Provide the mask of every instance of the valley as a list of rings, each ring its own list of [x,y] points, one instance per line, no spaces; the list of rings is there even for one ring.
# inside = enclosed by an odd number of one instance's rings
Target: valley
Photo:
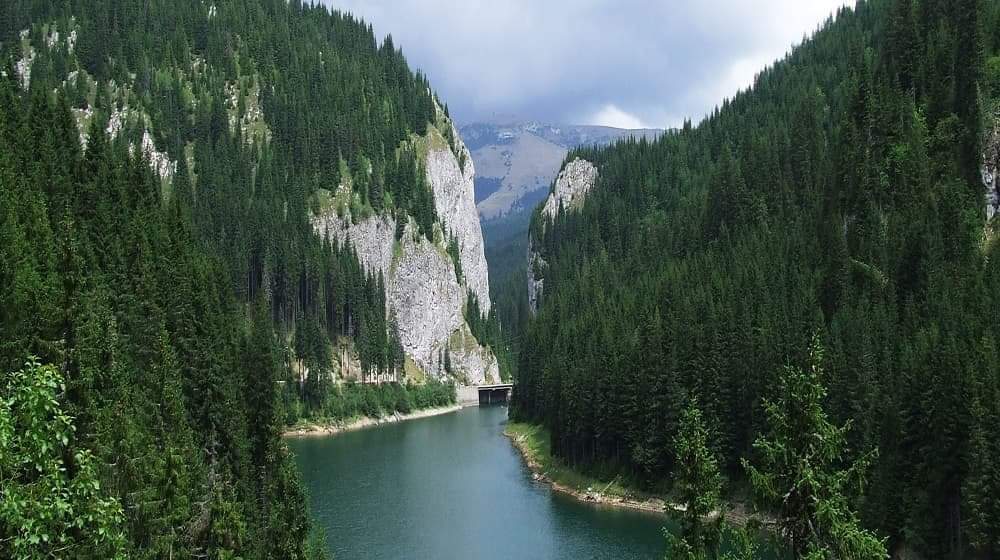
[[[991,560],[1000,556],[1000,5],[988,0],[908,0],[709,2],[591,4],[430,4],[423,0],[247,0],[243,2],[188,0],[7,0],[0,16],[0,558],[24,559],[668,558],[672,560]]]

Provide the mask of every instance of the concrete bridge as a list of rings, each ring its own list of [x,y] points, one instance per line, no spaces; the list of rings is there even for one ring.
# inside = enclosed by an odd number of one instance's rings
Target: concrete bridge
[[[509,402],[513,387],[513,383],[500,383],[502,384],[483,385],[477,386],[479,401],[479,405],[489,405]]]
[[[463,406],[472,406],[497,404],[509,402],[513,387],[512,383],[502,383],[498,384],[488,384],[476,386],[459,386],[457,389],[459,403]]]

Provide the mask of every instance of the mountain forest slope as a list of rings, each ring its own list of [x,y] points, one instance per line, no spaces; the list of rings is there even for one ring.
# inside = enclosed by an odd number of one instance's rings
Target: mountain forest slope
[[[996,123],[1000,113],[1000,3],[976,1],[869,0],[844,10],[785,58],[759,74],[753,88],[728,101],[700,124],[666,133],[661,139],[575,150],[568,156],[595,163],[599,175],[585,202],[547,216],[537,209],[531,225],[532,275],[544,281],[540,307],[523,337],[513,415],[550,428],[553,452],[580,469],[616,469],[654,486],[675,470],[673,444],[681,412],[693,398],[703,409],[712,445],[736,491],[745,485],[744,457],[756,464],[766,451],[753,443],[769,429],[765,405],[785,398],[779,376],[785,366],[815,367],[827,391],[821,403],[835,423],[851,426],[838,464],[873,458],[863,490],[847,495],[866,527],[887,538],[890,550],[917,552],[924,558],[999,557],[1000,541],[1000,273],[997,224],[983,196],[995,198]],[[824,349],[820,364],[811,350],[814,335]]]
[[[447,121],[423,75],[412,72],[390,38],[379,44],[367,23],[294,0],[258,0],[214,3],[197,0],[5,1],[0,18],[0,483],[0,557],[297,558],[321,556],[324,548],[311,540],[302,491],[280,435],[282,425],[301,416],[378,411],[380,401],[401,410],[413,405],[407,386],[383,386],[377,397],[331,384],[336,348],[351,353],[362,371],[375,376],[403,370],[405,356],[392,315],[386,311],[385,277],[363,267],[353,247],[317,233],[311,221],[329,193],[345,183],[351,215],[392,215],[415,238],[433,240],[455,274],[461,248],[449,249],[417,144]],[[455,397],[446,384],[416,389],[424,405]],[[487,321],[475,305],[470,305],[475,333],[487,332]]]

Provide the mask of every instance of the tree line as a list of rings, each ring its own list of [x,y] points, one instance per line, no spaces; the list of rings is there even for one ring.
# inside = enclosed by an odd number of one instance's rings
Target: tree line
[[[411,71],[390,39],[378,42],[370,26],[348,15],[293,0],[207,3],[196,0],[11,0],[0,13],[0,403],[0,557],[105,557],[316,558],[325,550],[312,536],[303,493],[279,431],[289,418],[304,415],[407,408],[446,401],[453,393],[447,384],[414,390],[392,386],[364,396],[361,386],[335,390],[329,382],[334,345],[355,347],[365,372],[402,370],[402,348],[384,300],[384,278],[365,273],[352,249],[315,233],[310,221],[325,192],[348,183],[363,206],[415,221],[428,236],[435,221],[433,200],[411,140],[439,122],[435,102],[425,76]]]
[[[1000,5],[976,1],[869,0],[843,11],[778,63],[759,74],[753,88],[726,101],[698,126],[689,123],[653,142],[628,140],[606,149],[579,149],[568,155],[594,161],[601,173],[583,208],[546,220],[536,211],[529,234],[545,260],[543,305],[522,339],[512,414],[545,424],[551,430],[553,451],[580,469],[622,469],[652,487],[679,474],[675,440],[693,398],[708,429],[707,443],[736,490],[754,482],[742,463],[760,464],[769,453],[754,443],[770,432],[768,402],[778,401],[784,368],[808,366],[814,333],[822,345],[821,403],[834,426],[849,424],[833,467],[871,457],[864,490],[844,484],[845,505],[856,509],[862,527],[887,538],[890,552],[905,546],[934,558],[1000,554],[998,446],[994,442],[1000,416],[1000,268],[995,223],[985,224],[981,156],[997,114]]]

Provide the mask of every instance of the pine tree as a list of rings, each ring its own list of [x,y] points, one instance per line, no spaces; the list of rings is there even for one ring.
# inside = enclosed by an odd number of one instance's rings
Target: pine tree
[[[761,503],[776,510],[780,532],[790,543],[795,557],[813,560],[830,560],[841,558],[881,560],[888,557],[884,541],[862,528],[856,514],[851,507],[848,493],[862,482],[871,461],[871,455],[856,459],[846,470],[840,470],[838,464],[843,459],[845,439],[850,426],[838,427],[830,423],[822,407],[826,394],[823,384],[823,350],[818,335],[813,337],[806,369],[787,366],[779,377],[775,400],[765,401],[764,407],[769,427],[767,435],[758,438],[753,447],[760,456],[759,467],[743,460],[752,486]]]
[[[681,415],[678,432],[673,444],[676,453],[674,491],[682,509],[680,513],[675,512],[669,504],[667,513],[678,518],[681,533],[677,536],[667,532],[668,546],[667,559],[687,559],[694,560],[718,557],[718,549],[724,516],[721,507],[722,477],[719,471],[718,462],[709,446],[709,432],[697,403],[692,400]]]

